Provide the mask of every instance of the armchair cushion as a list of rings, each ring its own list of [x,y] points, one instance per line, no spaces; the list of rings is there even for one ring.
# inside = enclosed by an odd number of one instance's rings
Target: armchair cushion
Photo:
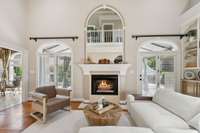
[[[70,95],[71,90],[66,88],[56,88],[56,91],[57,95],[67,96],[71,96]]]
[[[42,93],[42,94],[46,94],[49,100],[50,99],[56,97],[56,91],[55,86],[42,86],[44,87],[40,87],[36,88],[35,92]]]
[[[52,98],[48,100],[47,105],[47,113],[50,113],[62,108],[67,107],[69,99],[69,97],[61,96],[57,96],[54,98]]]

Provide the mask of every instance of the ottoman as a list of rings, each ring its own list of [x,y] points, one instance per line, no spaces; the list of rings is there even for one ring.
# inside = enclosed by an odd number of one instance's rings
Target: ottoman
[[[93,126],[95,127],[85,127],[80,129],[79,133],[153,133],[153,131],[152,130],[148,128],[134,127],[125,127],[111,126],[97,127]]]

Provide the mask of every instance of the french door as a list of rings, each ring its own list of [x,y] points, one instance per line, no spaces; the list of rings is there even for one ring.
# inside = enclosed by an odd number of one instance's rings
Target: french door
[[[66,88],[70,86],[71,86],[71,56],[53,55],[44,54],[39,56],[39,76],[39,86],[50,85],[54,85],[58,87]]]
[[[174,90],[176,87],[176,58],[175,54],[171,53],[163,54],[148,54],[144,53],[146,54],[141,54],[140,63],[140,71],[139,76],[140,88],[142,95],[147,96],[153,96],[157,89],[161,88],[166,89],[170,89]]]

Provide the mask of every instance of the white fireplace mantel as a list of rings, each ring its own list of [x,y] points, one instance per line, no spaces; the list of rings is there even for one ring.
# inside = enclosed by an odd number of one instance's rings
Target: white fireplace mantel
[[[79,65],[83,71],[83,74],[86,75],[90,75],[95,72],[107,73],[118,72],[121,76],[125,76],[129,67],[132,65],[130,64],[79,64]]]

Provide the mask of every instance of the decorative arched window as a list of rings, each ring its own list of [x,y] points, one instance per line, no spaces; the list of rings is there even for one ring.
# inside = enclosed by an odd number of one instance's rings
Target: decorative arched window
[[[98,63],[100,59],[105,59],[110,60],[111,63],[114,63],[114,60],[119,58],[121,59],[120,63],[123,63],[125,60],[125,48],[124,50],[125,41],[124,43],[125,37],[125,30],[124,28],[125,26],[123,18],[119,12],[114,8],[110,6],[106,5],[104,5],[98,7],[91,11],[86,20],[85,26],[86,32],[86,57],[87,63]]]

